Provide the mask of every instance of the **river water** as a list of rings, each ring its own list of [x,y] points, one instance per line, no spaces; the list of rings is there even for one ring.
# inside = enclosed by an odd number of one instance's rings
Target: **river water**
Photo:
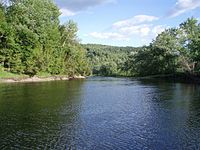
[[[48,82],[38,83],[0,84],[0,149],[77,149],[84,150],[127,149],[131,149],[135,150],[140,149],[200,149],[200,89],[199,85],[151,80],[138,80],[127,78],[113,78],[96,77],[85,80]]]

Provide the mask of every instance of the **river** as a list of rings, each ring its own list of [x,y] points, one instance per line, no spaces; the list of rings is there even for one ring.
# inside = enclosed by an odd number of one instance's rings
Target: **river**
[[[200,88],[198,85],[153,80],[148,79],[144,80],[139,80],[127,78],[92,77],[85,80],[62,81],[35,83],[0,84],[0,149],[60,149],[100,150],[109,149],[131,149],[135,150],[140,149],[200,149]]]

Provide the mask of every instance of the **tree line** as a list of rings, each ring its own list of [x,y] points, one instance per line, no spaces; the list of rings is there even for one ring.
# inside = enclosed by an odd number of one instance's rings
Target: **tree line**
[[[26,74],[32,76],[36,75],[42,72],[48,73],[54,75],[66,75],[70,76],[77,75],[87,75],[91,73],[90,66],[86,56],[86,52],[79,43],[77,39],[77,25],[73,21],[69,21],[62,25],[60,24],[59,19],[60,13],[58,8],[53,1],[49,0],[9,0],[3,1],[0,1],[0,66],[4,68],[4,69],[13,73],[22,74]]]

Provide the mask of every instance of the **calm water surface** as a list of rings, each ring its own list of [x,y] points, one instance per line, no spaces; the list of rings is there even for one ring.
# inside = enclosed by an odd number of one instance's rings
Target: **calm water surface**
[[[0,149],[67,149],[93,150],[116,149],[159,149],[200,149],[200,87],[196,85],[158,81],[146,80],[136,80],[121,78],[99,78],[90,78],[84,81],[65,81],[41,83],[0,84]]]

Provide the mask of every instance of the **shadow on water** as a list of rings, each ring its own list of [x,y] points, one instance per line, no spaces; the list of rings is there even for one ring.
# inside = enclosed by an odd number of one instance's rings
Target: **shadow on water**
[[[9,84],[0,84],[0,149],[7,149],[16,148],[21,149],[29,147],[34,149],[37,148],[46,148],[61,149],[67,146],[73,146],[74,136],[78,129],[78,123],[80,107],[81,87],[84,81],[70,81],[70,84],[67,80],[67,82],[53,82],[43,83]]]

